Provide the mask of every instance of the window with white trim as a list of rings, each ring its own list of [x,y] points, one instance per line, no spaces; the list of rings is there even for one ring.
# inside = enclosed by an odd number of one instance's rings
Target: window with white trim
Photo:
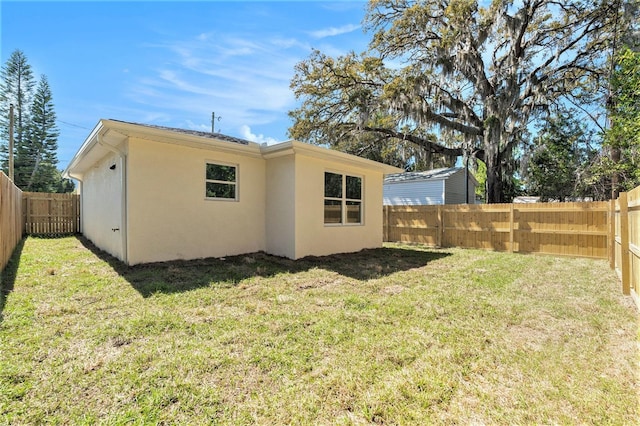
[[[362,224],[362,177],[353,176],[330,172],[325,172],[324,191],[324,224]]]
[[[237,183],[237,166],[224,164],[206,163],[205,180],[205,196],[209,199],[216,199],[237,200],[238,198]]]

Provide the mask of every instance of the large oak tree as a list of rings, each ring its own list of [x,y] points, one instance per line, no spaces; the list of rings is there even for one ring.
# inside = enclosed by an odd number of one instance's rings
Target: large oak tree
[[[552,110],[568,102],[580,105],[585,111],[587,103],[601,100],[599,90],[607,79],[606,54],[618,15],[618,5],[614,2],[598,0],[523,0],[517,1],[494,0],[484,6],[473,0],[371,0],[364,25],[372,34],[369,52],[332,58],[317,51],[298,65],[291,86],[302,105],[289,114],[295,120],[289,134],[299,139],[336,146],[346,138],[357,138],[362,132],[412,143],[432,154],[449,156],[470,155],[485,162],[487,169],[487,202],[505,202],[503,183],[512,178],[506,175],[514,153],[533,121],[543,119]]]

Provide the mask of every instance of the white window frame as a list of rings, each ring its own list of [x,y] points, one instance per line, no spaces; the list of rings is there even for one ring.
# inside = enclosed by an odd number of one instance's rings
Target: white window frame
[[[364,176],[346,172],[327,169],[323,174],[323,199],[322,203],[323,209],[323,218],[324,226],[330,227],[351,226],[364,226],[364,203],[365,181]],[[324,216],[325,202],[326,200],[341,201],[341,223],[330,223],[324,222]],[[326,177],[326,173],[336,174],[341,176],[341,189],[342,197],[329,197],[325,196],[325,189],[324,184]],[[360,199],[353,199],[347,198],[346,183],[348,177],[359,178],[361,183],[360,192]],[[356,223],[347,223],[347,201],[360,202],[360,221]]]
[[[235,202],[239,201],[239,165],[235,163],[231,163],[223,162],[215,160],[205,160],[204,167],[204,190],[205,200],[222,201],[231,202]],[[222,181],[210,179],[207,179],[207,165],[230,167],[235,167],[235,182],[227,181]],[[235,185],[234,198],[212,197],[207,196],[207,183],[211,183],[228,184]]]

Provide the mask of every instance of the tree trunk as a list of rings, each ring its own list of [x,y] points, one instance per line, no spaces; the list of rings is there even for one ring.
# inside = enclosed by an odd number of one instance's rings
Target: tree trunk
[[[611,199],[615,200],[618,198],[620,191],[619,173],[615,168],[611,176]],[[611,160],[616,167],[620,161],[621,157],[621,153],[619,147],[611,147],[610,151],[611,153]]]
[[[500,154],[500,142],[501,138],[500,129],[500,123],[496,118],[487,120],[487,127],[484,135],[485,163],[487,168],[486,191],[486,203],[503,203],[502,172]]]
[[[502,174],[501,173],[499,153],[493,153],[487,157],[486,160],[487,171],[486,188],[486,202],[490,204],[503,202]]]
[[[41,156],[40,151],[38,151],[37,156],[35,160],[35,164],[33,169],[28,180],[28,182],[26,188],[27,191],[33,191],[33,185],[35,177],[38,171],[41,160]]]

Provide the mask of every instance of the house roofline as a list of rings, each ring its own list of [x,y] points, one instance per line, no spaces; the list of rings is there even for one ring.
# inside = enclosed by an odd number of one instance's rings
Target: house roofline
[[[384,174],[399,173],[405,171],[399,168],[338,151],[325,148],[294,140],[283,142],[273,145],[262,145],[252,142],[245,144],[220,139],[215,133],[207,137],[192,133],[183,133],[176,129],[151,126],[115,120],[101,119],[85,140],[64,171],[62,176],[80,179],[84,172],[97,161],[119,146],[128,137],[151,140],[155,142],[175,144],[201,149],[221,151],[259,158],[269,159],[292,154],[297,154],[340,163],[361,168],[377,170]]]
[[[104,128],[103,124],[101,119],[92,130],[79,149],[74,156],[73,156],[65,170],[63,171],[62,176],[66,178],[74,178],[78,179],[78,177],[73,175],[73,171],[78,165],[87,155],[90,151],[98,142],[98,137],[99,132]]]
[[[404,172],[403,169],[342,152],[294,140],[288,141],[268,146],[262,146],[261,151],[264,158],[267,159],[293,154],[297,154],[330,161],[337,162],[356,167],[370,169],[376,169],[384,174]]]
[[[412,182],[431,182],[448,180],[454,175],[465,171],[464,167],[451,167],[449,168],[443,168],[420,172],[414,172],[396,173],[386,176],[384,184],[389,185],[402,184]],[[470,171],[468,174],[469,179],[477,186],[480,184]],[[393,179],[397,177],[400,179]]]
[[[63,176],[77,178],[92,164],[83,165],[88,158],[101,158],[111,151],[100,147],[98,142],[100,138],[111,141],[110,145],[115,145],[129,137],[151,140],[155,142],[166,143],[187,146],[200,149],[214,150],[240,154],[248,156],[261,157],[260,145],[250,142],[243,144],[222,139],[216,134],[206,138],[198,134],[184,133],[167,128],[155,127],[115,120],[101,119],[83,143],[63,173]],[[90,156],[97,149],[95,154]]]

